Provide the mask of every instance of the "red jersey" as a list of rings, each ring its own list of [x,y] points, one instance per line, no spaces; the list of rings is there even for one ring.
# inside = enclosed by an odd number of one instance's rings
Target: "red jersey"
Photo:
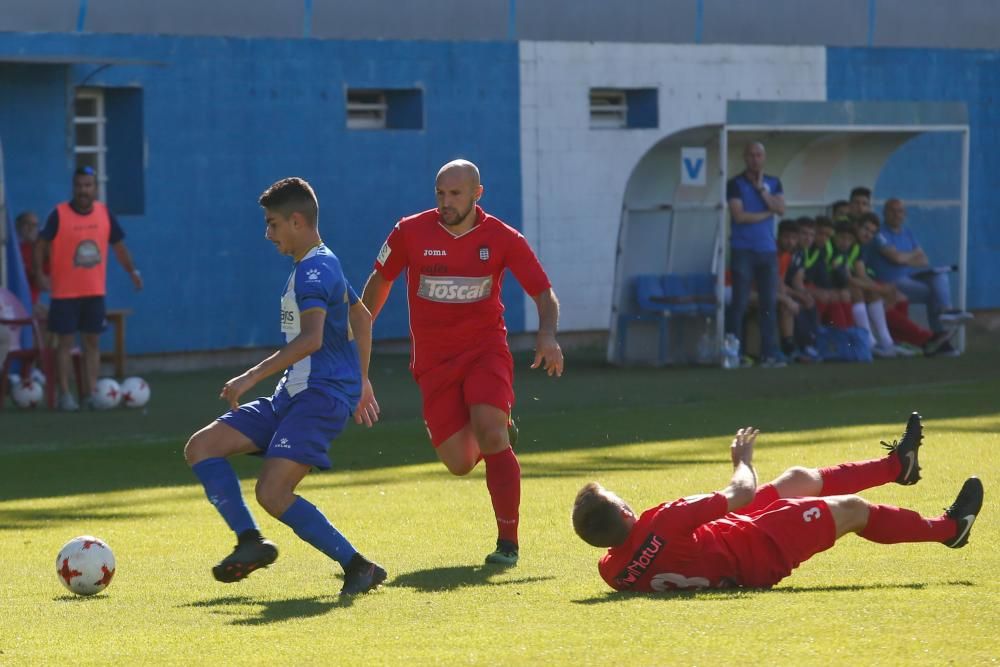
[[[501,290],[505,269],[509,269],[528,294],[535,297],[551,285],[536,256],[521,233],[476,206],[477,222],[469,231],[455,237],[439,220],[439,212],[433,209],[400,220],[388,237],[376,260],[374,268],[388,281],[394,281],[405,268],[411,339],[411,370],[416,377],[466,350],[472,345],[483,347],[494,345],[506,346],[506,329],[503,318],[504,305],[501,300]]]
[[[637,521],[624,545],[610,549],[599,563],[599,571],[603,579],[614,589],[647,592],[686,589],[770,586],[776,582],[775,565],[781,570],[784,559],[771,538],[744,515],[728,512],[728,502],[725,496],[718,493],[681,499],[646,510]]]

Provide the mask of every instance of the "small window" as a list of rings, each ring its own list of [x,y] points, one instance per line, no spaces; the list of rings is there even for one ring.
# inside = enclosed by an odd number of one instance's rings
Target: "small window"
[[[590,90],[590,128],[595,129],[634,129],[658,127],[658,92],[657,88],[627,89],[595,88]]]
[[[140,215],[144,213],[144,192],[145,150],[143,123],[143,93],[141,88],[78,88],[75,93],[73,127],[75,168],[89,166],[96,171],[98,180],[98,199],[108,204],[114,213],[124,215]]]
[[[418,89],[389,89],[383,90],[361,89],[348,89],[346,100],[346,121],[348,129],[423,129],[423,116],[422,91]]]

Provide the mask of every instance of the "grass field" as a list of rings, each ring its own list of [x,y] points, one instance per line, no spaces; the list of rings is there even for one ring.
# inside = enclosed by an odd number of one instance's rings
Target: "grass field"
[[[480,565],[496,534],[481,468],[465,478],[452,478],[435,460],[419,418],[419,400],[401,357],[379,357],[372,374],[385,419],[371,432],[354,426],[333,447],[334,471],[309,476],[300,489],[363,551],[390,571],[388,585],[374,593],[341,603],[339,569],[251,503],[263,529],[283,550],[275,565],[239,584],[223,585],[213,581],[208,568],[231,549],[233,540],[181,458],[186,436],[220,412],[216,396],[227,370],[149,376],[154,395],[148,411],[66,414],[0,412],[0,665],[94,664],[732,664],[989,664],[1000,657],[1000,531],[997,527],[1000,468],[1000,348],[984,339],[965,357],[765,370],[613,370],[601,364],[598,353],[568,354],[567,374],[556,382],[528,369],[527,355],[517,355],[523,487],[521,564],[502,572]],[[924,479],[915,488],[890,485],[864,493],[873,501],[904,505],[930,515],[940,514],[969,474],[979,474],[987,489],[986,505],[968,547],[956,552],[935,544],[883,546],[850,536],[804,565],[772,591],[727,591],[648,596],[614,593],[595,571],[599,552],[575,538],[568,517],[576,489],[596,478],[640,508],[680,496],[722,488],[729,480],[728,439],[736,428],[750,423],[762,429],[755,460],[763,481],[796,464],[815,466],[879,456],[878,440],[898,437],[910,410],[925,415]],[[72,598],[56,580],[53,562],[62,543],[79,534],[99,535],[114,547],[119,569],[111,588],[94,598]],[[249,498],[258,460],[236,462]]]

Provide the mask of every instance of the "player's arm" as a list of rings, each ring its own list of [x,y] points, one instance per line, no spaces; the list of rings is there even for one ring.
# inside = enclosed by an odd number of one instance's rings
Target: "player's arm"
[[[559,304],[553,289],[549,287],[533,297],[538,311],[539,327],[536,340],[535,358],[530,368],[542,366],[549,376],[561,376],[564,365],[564,360],[562,352],[556,338],[559,314]]]
[[[293,340],[259,363],[242,374],[231,379],[225,384],[220,393],[220,398],[226,401],[234,409],[239,406],[239,397],[261,380],[296,363],[317,351],[322,347],[326,308],[314,307],[301,312],[300,317],[300,333]]]
[[[730,446],[731,457],[734,469],[730,484],[720,492],[728,500],[728,511],[733,511],[750,503],[756,494],[757,484],[757,476],[752,463],[754,443],[759,431],[749,426],[738,430]]]
[[[135,266],[130,253],[123,240],[111,245],[118,261],[123,267],[129,275],[136,290],[140,290],[144,287],[140,272]]]
[[[373,321],[378,315],[385,303],[392,287],[394,281],[390,281],[383,277],[379,271],[375,270],[371,274],[368,279],[363,290],[361,301],[370,314],[370,321]]]
[[[371,427],[378,419],[379,408],[369,377],[369,369],[372,344],[372,317],[370,312],[363,302],[359,300],[350,306],[348,316],[351,329],[358,350],[362,383],[362,394],[354,413],[355,422]]]
[[[770,210],[757,213],[745,212],[742,200],[738,198],[729,198],[728,205],[730,210],[732,222],[738,224],[743,224],[756,223],[770,218],[774,214]]]

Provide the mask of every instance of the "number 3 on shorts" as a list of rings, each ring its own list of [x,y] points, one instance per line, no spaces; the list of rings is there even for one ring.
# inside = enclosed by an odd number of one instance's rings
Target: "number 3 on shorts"
[[[815,507],[812,507],[803,512],[803,520],[806,522],[810,522],[821,517],[821,512],[819,508]]]

